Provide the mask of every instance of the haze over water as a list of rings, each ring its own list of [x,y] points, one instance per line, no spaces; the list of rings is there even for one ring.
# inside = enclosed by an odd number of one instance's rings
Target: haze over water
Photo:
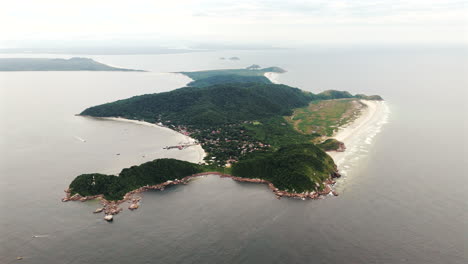
[[[151,70],[146,73],[112,72],[0,72],[0,205],[3,210],[0,221],[0,263],[14,263],[19,255],[28,263],[345,263],[468,263],[467,234],[468,183],[467,176],[467,124],[468,52],[464,47],[432,48],[401,47],[366,49],[329,49],[211,52],[165,55],[89,56],[99,61],[114,66]],[[390,110],[387,122],[358,155],[355,163],[348,159],[346,175],[338,183],[339,196],[316,201],[285,199],[277,200],[265,185],[248,184],[212,177],[194,180],[190,184],[143,194],[142,207],[134,212],[125,210],[110,224],[102,220],[102,216],[90,213],[99,205],[96,201],[62,203],[63,191],[75,176],[90,172],[117,173],[123,168],[161,157],[170,157],[193,161],[199,158],[191,149],[167,151],[161,147],[180,142],[180,136],[167,130],[120,122],[98,120],[73,116],[87,107],[140,94],[168,91],[183,86],[190,79],[170,72],[222,68],[241,68],[255,63],[264,66],[278,66],[286,69],[288,73],[276,76],[279,82],[314,92],[330,89],[345,90],[355,93],[378,94],[385,98]],[[237,55],[241,61],[218,60]]]

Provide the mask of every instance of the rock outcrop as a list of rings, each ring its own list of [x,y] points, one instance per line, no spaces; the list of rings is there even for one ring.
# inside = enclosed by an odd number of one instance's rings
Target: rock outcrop
[[[120,213],[123,209],[118,206],[121,204],[128,201],[131,203],[128,208],[130,210],[134,210],[138,209],[140,205],[141,197],[134,197],[138,194],[150,190],[159,190],[163,191],[165,187],[173,185],[186,184],[193,178],[211,175],[217,175],[223,178],[229,178],[233,180],[241,182],[260,183],[267,184],[269,189],[275,194],[278,199],[282,197],[296,198],[304,200],[307,199],[318,199],[324,196],[331,194],[338,197],[338,193],[331,188],[336,183],[334,179],[342,176],[337,172],[332,173],[328,179],[324,181],[319,190],[315,191],[299,193],[284,191],[280,190],[273,185],[273,183],[263,179],[243,178],[217,172],[204,172],[171,181],[170,180],[160,184],[150,186],[148,185],[129,192],[125,194],[123,200],[113,201],[106,200],[103,195],[83,196],[77,194],[71,195],[72,190],[68,189],[65,190],[66,195],[62,200],[63,202],[72,201],[85,201],[93,199],[99,199],[103,207],[95,210],[94,213],[105,212],[104,220],[109,221],[113,221],[113,215]]]

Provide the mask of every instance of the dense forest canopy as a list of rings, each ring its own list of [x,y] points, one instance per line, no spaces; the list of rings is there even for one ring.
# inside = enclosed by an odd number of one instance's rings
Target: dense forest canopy
[[[217,75],[198,80],[188,83],[187,86],[196,87],[204,87],[225,83],[261,83],[270,84],[272,83],[269,79],[264,76],[243,76],[232,74],[230,75]]]
[[[296,192],[302,192],[320,190],[323,186],[322,182],[337,170],[333,161],[327,154],[313,144],[301,144],[283,147],[274,152],[265,152],[251,153],[232,166],[231,174],[239,177],[265,179],[271,182],[281,190]],[[118,176],[99,174],[84,174],[75,178],[70,185],[71,193],[86,196],[103,194],[107,200],[121,200],[126,193],[147,185],[156,185],[171,180],[181,179],[187,176],[206,171],[224,171],[224,168],[198,164],[172,159],[158,159],[138,166],[134,166],[122,170]]]
[[[215,76],[226,75],[249,76],[264,76],[265,73],[269,72],[282,73],[287,72],[279,67],[271,67],[260,69],[255,67],[253,68],[248,67],[244,69],[232,69],[210,70],[203,71],[185,72],[179,72],[185,75],[196,81],[199,80]]]
[[[145,185],[154,185],[169,180],[179,179],[203,171],[231,171],[234,176],[270,180],[278,189],[296,192],[312,191],[323,187],[323,181],[336,173],[336,167],[332,159],[323,150],[336,149],[341,143],[335,140],[327,140],[318,147],[310,142],[321,135],[314,133],[300,133],[284,118],[293,114],[293,110],[319,100],[354,98],[381,100],[380,96],[353,95],[348,92],[331,90],[315,94],[285,85],[272,83],[262,75],[268,71],[282,72],[282,69],[275,67],[260,69],[255,65],[249,69],[219,70],[184,73],[195,80],[186,87],[167,92],[155,94],[148,94],[88,108],[80,114],[98,117],[122,117],[161,123],[170,128],[187,133],[198,140],[207,153],[204,165],[169,159],[162,159],[125,169],[117,176],[97,174],[85,174],[77,177],[70,186],[73,192],[83,195],[104,194],[107,199],[120,199],[127,192]]]
[[[272,182],[278,189],[301,193],[301,192],[317,190],[327,178],[337,170],[332,158],[319,148],[312,144],[300,144],[298,145],[288,145],[273,152],[253,153],[244,157],[232,167],[232,174],[236,176],[250,178],[261,178]]]
[[[345,145],[341,142],[333,138],[330,138],[317,145],[319,147],[325,151],[335,151],[339,149],[340,149],[341,146],[343,146]]]
[[[159,159],[136,166],[134,166],[122,170],[118,176],[99,174],[84,174],[75,178],[69,186],[73,195],[77,193],[83,196],[98,195],[102,193],[107,200],[120,200],[128,192],[139,188],[146,185],[155,185],[165,182],[169,180],[180,179],[186,176],[202,172],[202,166],[188,162],[172,159]]]
[[[198,126],[217,125],[260,119],[277,115],[281,116],[290,114],[292,109],[307,105],[310,100],[310,96],[299,89],[283,85],[259,83],[227,83],[204,87],[187,87],[164,93],[143,95],[102,105],[89,108],[80,114],[101,117],[111,117],[119,116],[131,119],[142,119],[150,122],[165,121],[180,125],[194,125]]]

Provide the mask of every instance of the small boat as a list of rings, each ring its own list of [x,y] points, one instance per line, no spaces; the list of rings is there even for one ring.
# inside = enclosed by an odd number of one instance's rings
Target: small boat
[[[82,142],[86,142],[86,140],[81,138],[82,137],[75,136],[76,139]]]
[[[104,220],[109,221],[107,222],[113,221],[113,215],[109,214],[110,215],[106,215],[104,216]]]

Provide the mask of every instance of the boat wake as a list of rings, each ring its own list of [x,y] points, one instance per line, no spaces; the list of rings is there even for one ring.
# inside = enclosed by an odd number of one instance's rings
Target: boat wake
[[[44,238],[50,236],[48,235],[34,235],[31,237],[36,238]]]
[[[76,139],[82,142],[86,142],[87,141],[81,138],[82,137],[75,136]]]

